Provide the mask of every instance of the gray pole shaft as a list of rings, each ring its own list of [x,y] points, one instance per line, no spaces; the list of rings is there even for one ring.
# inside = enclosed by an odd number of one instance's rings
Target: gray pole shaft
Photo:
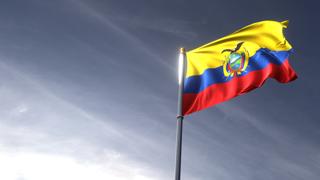
[[[177,125],[176,144],[176,161],[175,176],[175,180],[180,180],[181,174],[181,160],[182,142],[182,138],[183,124],[183,120],[184,118],[182,112],[182,103],[183,103],[182,99],[184,84],[184,79],[186,68],[185,58],[186,58],[184,47],[180,49],[180,54],[179,61],[183,61],[181,62],[179,62],[179,66],[182,66],[179,68],[183,68],[181,70],[182,76],[180,73],[179,75],[180,79],[179,80],[178,99],[178,103],[177,120]]]
[[[181,174],[181,159],[182,143],[182,138],[183,122],[183,116],[181,116],[177,118],[177,131],[176,144],[177,142],[176,151],[176,161],[175,176],[175,180],[180,180]]]

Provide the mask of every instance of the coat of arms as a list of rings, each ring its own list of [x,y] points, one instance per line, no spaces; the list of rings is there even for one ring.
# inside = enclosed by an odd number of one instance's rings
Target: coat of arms
[[[230,53],[226,56],[225,61],[225,62],[223,66],[223,71],[225,76],[228,77],[232,77],[235,75],[233,74],[240,75],[241,75],[242,72],[244,72],[248,65],[249,55],[248,51],[244,48],[241,48],[244,42],[241,42],[237,44],[237,46],[233,49],[225,49],[220,53]]]

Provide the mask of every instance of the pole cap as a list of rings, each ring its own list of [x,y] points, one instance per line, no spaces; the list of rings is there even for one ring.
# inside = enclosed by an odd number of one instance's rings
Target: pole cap
[[[185,53],[185,48],[181,47],[183,48],[180,48],[180,53]]]

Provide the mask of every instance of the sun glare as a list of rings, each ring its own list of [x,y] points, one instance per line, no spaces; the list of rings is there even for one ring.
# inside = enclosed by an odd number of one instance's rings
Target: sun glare
[[[138,170],[131,168],[127,166],[120,166],[120,167],[116,164],[110,164],[106,166],[100,164],[88,163],[76,160],[70,157],[46,154],[30,153],[4,153],[0,152],[0,167],[1,171],[0,175],[0,179],[7,180],[58,180],[105,180],[126,180],[130,179],[135,180],[150,180],[152,179],[141,174]]]

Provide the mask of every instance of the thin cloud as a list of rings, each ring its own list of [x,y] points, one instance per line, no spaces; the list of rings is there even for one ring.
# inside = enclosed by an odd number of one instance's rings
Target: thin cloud
[[[28,95],[23,104],[6,107],[1,107],[4,111],[9,110],[10,114],[6,114],[2,113],[2,118],[0,122],[0,155],[3,160],[0,166],[4,166],[9,161],[14,163],[10,168],[11,174],[0,176],[1,179],[9,179],[5,177],[23,178],[35,180],[43,178],[43,176],[34,174],[38,163],[44,162],[56,164],[63,163],[69,164],[71,169],[75,167],[75,171],[82,171],[85,177],[87,173],[92,174],[90,168],[94,166],[93,171],[100,169],[97,173],[108,179],[132,179],[136,178],[141,179],[158,179],[163,176],[162,172],[158,172],[150,167],[147,167],[145,163],[136,161],[125,149],[119,150],[117,146],[126,144],[130,150],[137,145],[135,142],[154,149],[161,149],[158,144],[147,138],[134,134],[128,130],[111,124],[94,116],[90,113],[63,99],[52,93],[38,82],[34,79],[32,79],[25,73],[12,67],[0,61],[0,68],[7,77],[13,76],[13,81],[3,83],[3,87],[7,87],[8,91],[2,91],[2,95],[6,95],[13,104],[18,103],[21,99],[17,98],[23,93]],[[43,164],[43,172],[50,174],[57,174],[49,168],[60,169],[57,167],[49,167]],[[20,163],[25,161],[25,158],[34,159],[33,169],[25,164]],[[82,163],[76,163],[79,161],[87,162],[89,167],[88,172],[83,169]],[[13,159],[7,158],[13,156],[8,152],[13,152],[18,157]],[[76,177],[73,172],[64,174],[67,176]],[[127,137],[135,141],[133,142],[126,141]],[[61,159],[61,162],[52,161],[55,159]],[[157,174],[157,177],[150,176],[150,174]],[[17,168],[14,164],[21,164]],[[19,172],[25,174],[20,177]],[[109,172],[107,175],[100,172]],[[5,103],[4,99],[3,96],[1,101]],[[63,173],[61,168],[59,174]],[[24,89],[22,93],[20,89]],[[23,116],[19,115],[23,112]]]
[[[74,4],[78,5],[81,10],[97,20],[107,27],[113,29],[115,33],[117,33],[123,36],[127,41],[132,43],[133,45],[134,43],[134,48],[135,48],[139,49],[145,53],[160,64],[174,71],[174,68],[168,63],[159,57],[159,55],[151,50],[150,48],[139,39],[135,36],[133,35],[129,32],[117,25],[111,21],[105,16],[104,16],[97,11],[93,9],[87,4],[85,4],[85,2],[76,1],[72,1],[74,2]]]

